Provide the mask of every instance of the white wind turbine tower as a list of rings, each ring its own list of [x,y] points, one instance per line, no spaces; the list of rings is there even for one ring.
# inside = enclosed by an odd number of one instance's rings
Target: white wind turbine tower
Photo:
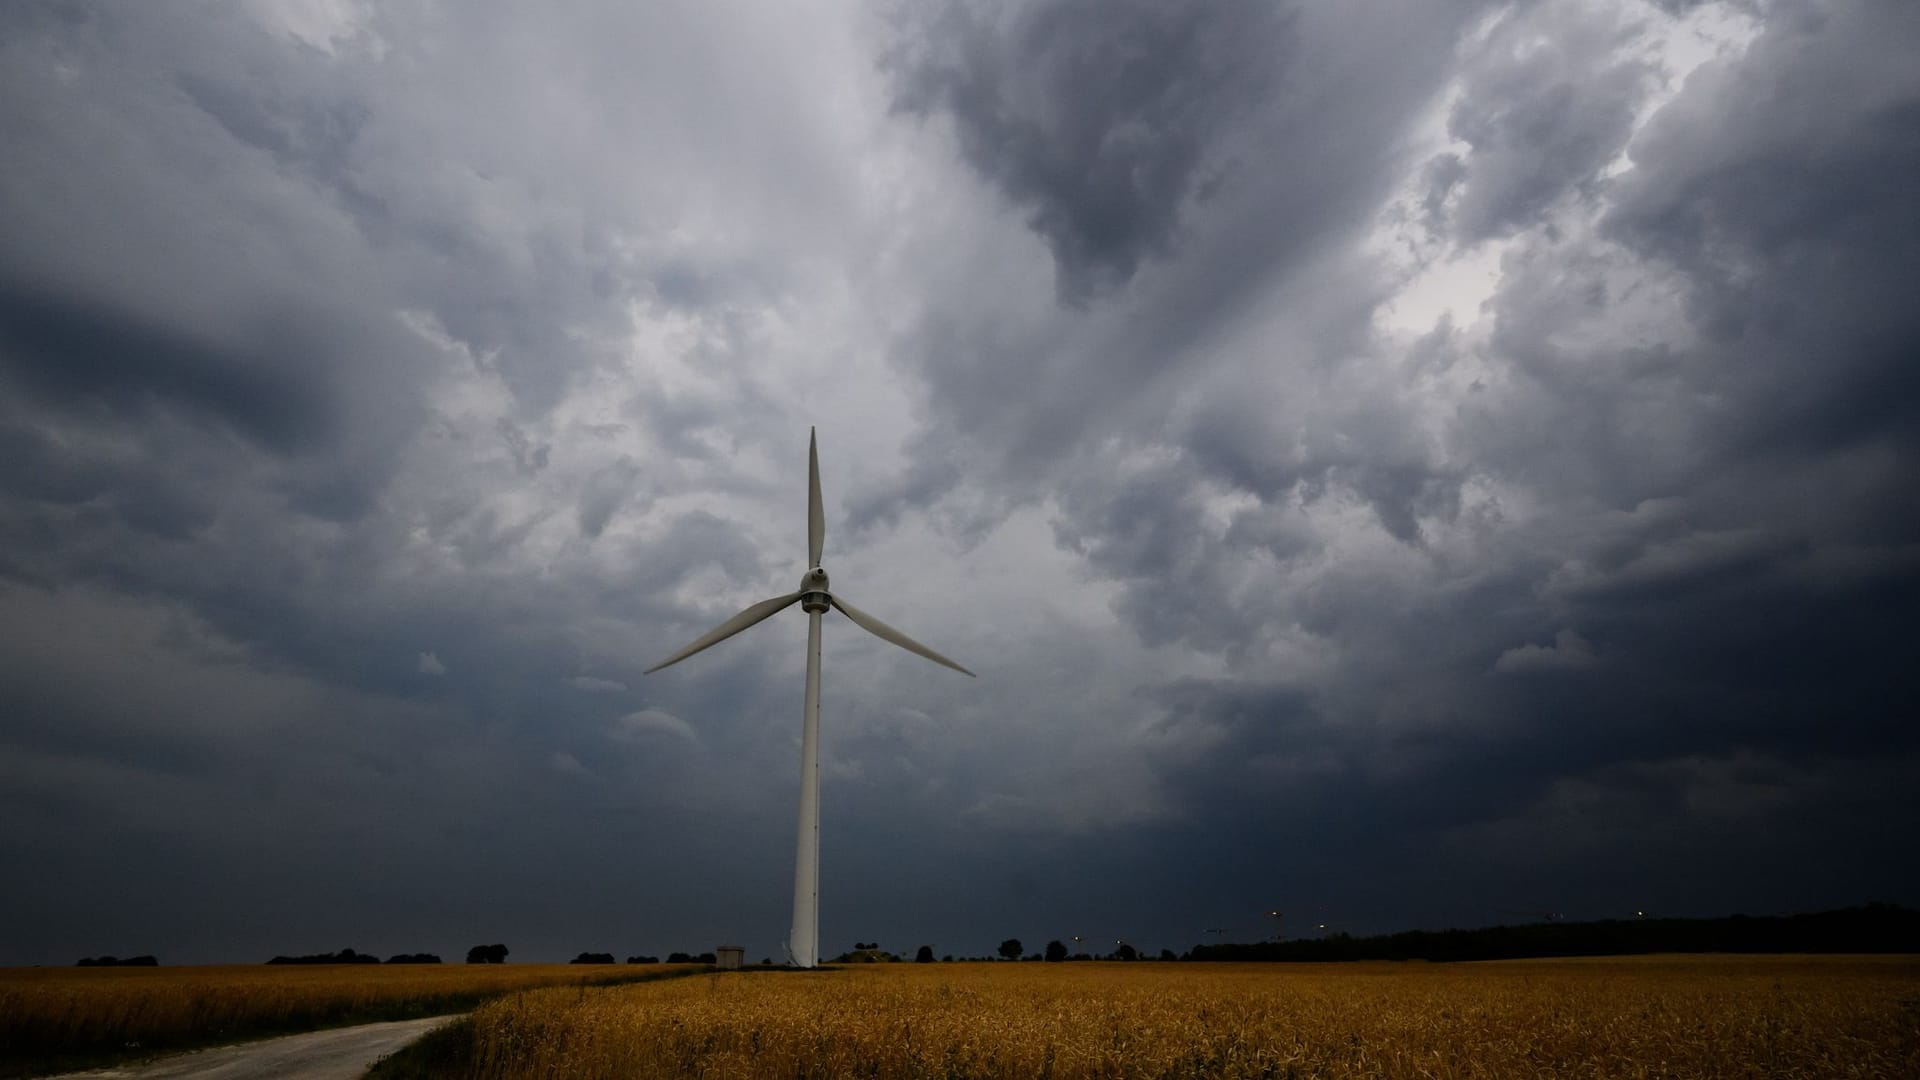
[[[830,593],[828,575],[820,566],[825,527],[815,437],[809,429],[808,568],[796,592],[755,603],[647,671],[659,671],[720,642],[798,602],[809,618],[793,917],[787,946],[792,963],[806,969],[817,964],[818,938],[819,773],[818,750],[821,617],[830,607],[838,609],[859,627],[895,645],[972,677],[973,673]]]

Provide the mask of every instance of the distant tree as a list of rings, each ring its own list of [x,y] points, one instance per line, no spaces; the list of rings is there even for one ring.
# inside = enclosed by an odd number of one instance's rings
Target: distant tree
[[[717,958],[715,954],[711,952],[705,952],[700,954],[695,958],[695,962],[708,965],[712,965],[717,963]]]
[[[503,964],[510,950],[503,944],[473,946],[468,952],[466,962],[470,964]]]
[[[915,963],[932,963],[934,960],[934,954],[930,945],[923,945],[918,948],[915,958]]]
[[[1047,962],[1060,962],[1065,960],[1069,954],[1065,944],[1057,939],[1049,942],[1045,948],[1044,957]]]
[[[1113,954],[1116,959],[1124,961],[1132,961],[1138,959],[1138,952],[1131,944],[1121,943]]]
[[[1179,957],[1170,949],[1164,948],[1160,951],[1159,958],[1162,961],[1175,961]]]
[[[608,953],[597,953],[583,952],[569,962],[573,964],[612,964],[616,962],[614,956]]]
[[[657,956],[645,955],[635,955],[626,958],[626,964],[658,964],[660,961]]]
[[[998,948],[999,955],[1006,960],[1018,960],[1023,952],[1023,946],[1018,938],[1010,938],[1003,941]]]
[[[950,954],[946,954],[941,957],[942,962],[950,963],[954,961],[954,957]]]
[[[414,954],[398,954],[389,958],[385,963],[392,964],[438,964],[442,962],[438,955],[426,953],[416,953]]]
[[[685,964],[694,962],[694,957],[687,953],[683,952],[671,952],[667,958],[667,963],[674,964]]]
[[[104,956],[83,958],[77,962],[76,966],[84,967],[103,966],[158,966],[158,961],[153,955],[141,955],[123,959],[109,955]]]

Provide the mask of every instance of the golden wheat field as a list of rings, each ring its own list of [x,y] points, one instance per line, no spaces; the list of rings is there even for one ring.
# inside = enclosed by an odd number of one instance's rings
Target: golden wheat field
[[[53,1062],[75,1062],[358,1022],[429,1015],[466,1009],[488,996],[512,990],[684,973],[685,967],[588,967],[569,965],[265,965],[196,967],[0,968],[0,1076],[17,1075]]]
[[[496,1000],[398,1061],[386,1075],[765,1078],[826,1077],[1264,1078],[1273,1077],[1920,1077],[1920,958],[1659,957],[1459,964],[1243,965],[1148,963],[879,965],[831,971],[725,973],[608,989],[527,992]]]

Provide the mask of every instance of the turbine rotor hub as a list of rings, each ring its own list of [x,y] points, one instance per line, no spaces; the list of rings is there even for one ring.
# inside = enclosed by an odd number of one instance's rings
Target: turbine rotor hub
[[[825,613],[829,609],[831,598],[828,589],[829,577],[822,567],[814,566],[804,575],[800,587],[800,603],[803,610],[811,614]]]

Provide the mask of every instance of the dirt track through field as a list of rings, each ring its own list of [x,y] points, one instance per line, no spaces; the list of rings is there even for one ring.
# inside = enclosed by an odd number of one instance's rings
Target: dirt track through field
[[[450,1014],[436,1017],[378,1023],[315,1032],[209,1049],[165,1058],[153,1062],[63,1075],[59,1080],[91,1078],[126,1078],[130,1080],[251,1080],[255,1078],[280,1078],[284,1080],[358,1080],[376,1060],[397,1050],[455,1017]]]

